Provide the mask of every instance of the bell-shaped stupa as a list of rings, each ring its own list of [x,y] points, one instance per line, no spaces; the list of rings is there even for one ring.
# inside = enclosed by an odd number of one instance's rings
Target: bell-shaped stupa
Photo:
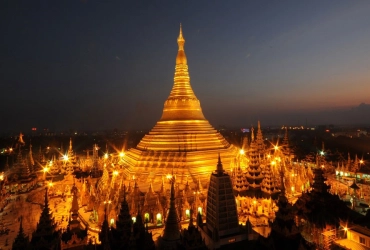
[[[123,159],[124,165],[127,169],[127,175],[133,175],[141,182],[147,182],[151,181],[155,184],[160,182],[163,176],[173,172],[180,183],[185,183],[187,179],[195,183],[200,179],[207,182],[215,164],[214,159],[217,159],[219,153],[222,157],[226,168],[230,162],[236,156],[237,150],[233,145],[229,144],[221,134],[215,129],[210,124],[203,114],[201,107],[200,102],[195,95],[190,84],[190,78],[188,70],[187,60],[184,49],[185,40],[182,33],[182,29],[180,24],[180,33],[177,40],[178,46],[174,79],[174,84],[169,96],[164,105],[162,117],[156,124],[149,134],[145,135],[137,146],[127,151]]]

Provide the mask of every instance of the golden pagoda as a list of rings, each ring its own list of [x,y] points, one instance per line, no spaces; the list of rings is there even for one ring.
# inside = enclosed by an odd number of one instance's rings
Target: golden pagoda
[[[173,87],[164,105],[162,116],[151,131],[145,135],[137,146],[128,150],[123,158],[123,164],[127,171],[127,175],[131,178],[139,179],[139,182],[152,182],[155,184],[160,183],[163,177],[173,172],[179,183],[184,183],[188,180],[195,185],[200,179],[203,183],[207,182],[216,162],[219,153],[224,160],[224,164],[226,169],[237,153],[237,149],[226,141],[224,137],[215,129],[211,126],[207,119],[203,115],[200,102],[195,95],[190,84],[190,79],[188,69],[187,60],[184,49],[185,40],[182,33],[182,29],[180,24],[180,32],[177,40],[178,46]]]

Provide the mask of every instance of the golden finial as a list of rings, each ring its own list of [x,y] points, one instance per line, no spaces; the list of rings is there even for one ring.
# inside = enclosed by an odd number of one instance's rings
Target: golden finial
[[[182,26],[180,22],[180,29],[179,36],[177,40],[179,48],[179,52],[180,50],[184,50],[184,46],[185,40],[183,37],[182,30]]]

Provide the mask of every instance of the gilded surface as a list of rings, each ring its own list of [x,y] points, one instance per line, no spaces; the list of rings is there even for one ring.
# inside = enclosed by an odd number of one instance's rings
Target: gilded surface
[[[229,144],[218,131],[213,128],[203,115],[200,102],[195,95],[190,84],[190,78],[188,70],[187,60],[184,49],[185,40],[180,26],[180,33],[177,40],[178,44],[178,53],[176,59],[176,63],[174,81],[173,87],[167,100],[165,101],[162,116],[154,127],[140,142],[135,149],[130,149],[123,158],[128,169],[128,175],[134,175],[143,181],[149,179],[154,182],[159,182],[162,176],[174,171],[177,176],[181,177],[177,180],[193,179],[194,183],[199,179],[208,179],[217,161],[219,152],[226,168],[237,153],[236,148]]]

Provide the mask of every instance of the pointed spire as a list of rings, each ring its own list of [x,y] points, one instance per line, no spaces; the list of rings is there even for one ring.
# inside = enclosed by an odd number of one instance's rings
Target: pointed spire
[[[44,201],[45,207],[48,207],[48,187],[46,187],[45,190]]]
[[[123,201],[126,202],[126,186],[124,183],[123,188],[123,199],[124,197]]]
[[[193,211],[191,208],[189,212],[190,214],[189,223],[189,227],[187,228],[194,227],[194,226],[193,222],[194,224],[193,219]]]
[[[22,132],[20,132],[19,138],[18,142],[22,145],[26,144],[25,143],[23,139],[24,134],[23,136]]]
[[[69,150],[72,151],[73,150],[72,147],[72,138],[70,137]]]
[[[150,184],[149,188],[148,193],[152,194],[153,192],[152,182],[150,182]]]
[[[32,148],[31,139],[30,142],[30,147],[29,152],[30,162],[32,166],[35,164],[34,162]]]
[[[180,29],[179,36],[177,40],[178,46],[178,51],[176,59],[176,63],[174,80],[174,84],[170,94],[164,105],[163,113],[160,121],[175,120],[205,120],[199,101],[196,97],[191,87],[186,55],[184,49],[185,40],[183,36],[182,27],[180,24]]]
[[[182,27],[180,23],[180,30],[179,35],[177,39],[178,47],[178,53],[176,59],[176,65],[186,65],[187,67],[187,59],[185,54],[184,49],[185,40],[182,33]]]
[[[12,248],[13,250],[22,249],[28,249],[29,242],[28,237],[24,232],[22,224],[23,219],[22,215],[20,218],[20,222],[19,231],[15,239],[14,240],[14,244],[13,242]]]
[[[217,170],[217,174],[221,175],[222,174],[224,173],[223,166],[221,160],[220,154],[219,152],[218,157]]]
[[[183,38],[182,29],[182,25],[180,22],[180,30],[179,35],[177,40],[178,44],[178,48],[179,46],[178,50],[181,51],[179,50],[184,50],[185,39]]]
[[[107,217],[107,207],[106,205],[104,212],[104,220],[102,226],[101,232],[99,234],[99,239],[102,243],[102,249],[106,250],[110,250],[111,249],[110,244],[110,229]]]
[[[19,234],[22,234],[23,233],[23,229],[22,224],[23,216],[21,216],[20,219],[20,225],[19,230]]]
[[[251,131],[251,142],[254,142],[254,129],[252,126]]]
[[[172,176],[171,183],[171,189],[170,202],[169,211],[167,217],[163,234],[163,240],[168,241],[172,241],[179,240],[180,238],[180,229],[178,217],[175,205],[175,191],[174,184],[175,180]]]

